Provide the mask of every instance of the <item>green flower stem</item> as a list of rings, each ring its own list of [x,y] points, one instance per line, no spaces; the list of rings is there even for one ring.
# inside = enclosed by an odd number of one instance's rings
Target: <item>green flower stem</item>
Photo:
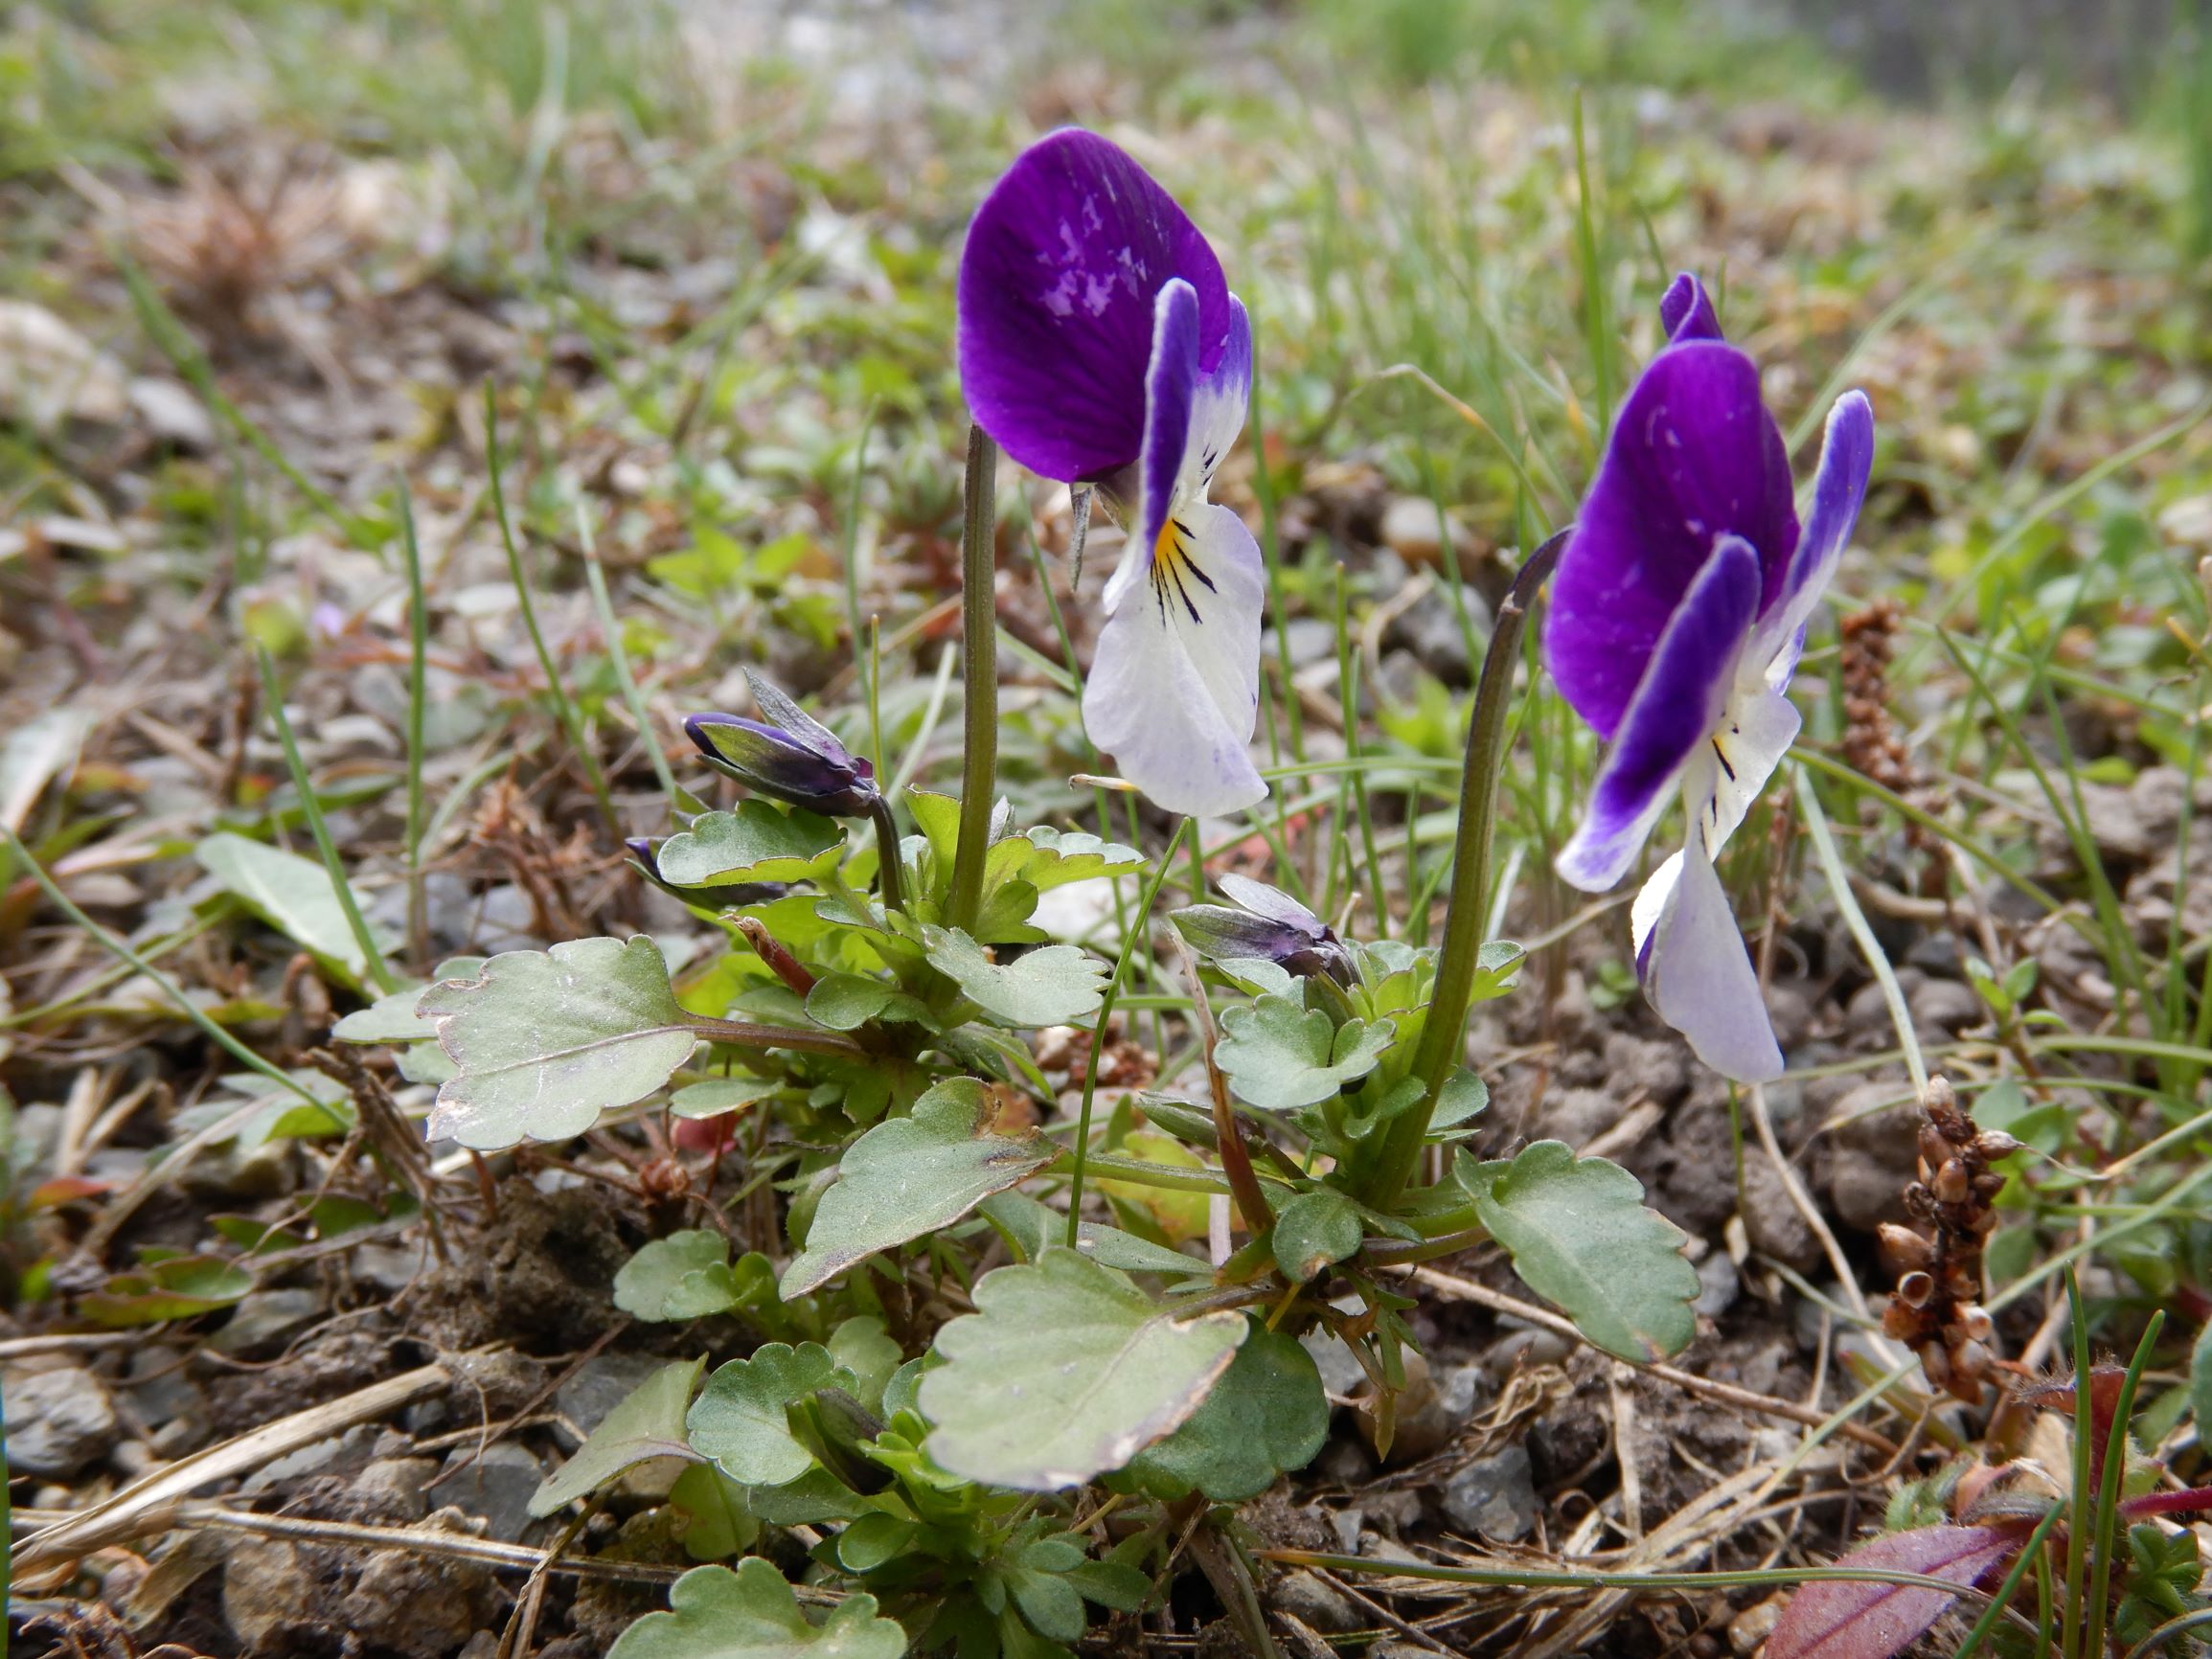
[[[1050,1164],[1042,1173],[1075,1175],[1079,1165],[1083,1173],[1160,1190],[1233,1197],[1228,1181],[1208,1171],[1149,1162],[1111,1153],[1090,1152],[1079,1159],[1072,1148]]]
[[[980,911],[982,880],[995,785],[997,720],[994,504],[997,446],[978,425],[970,426],[965,478],[966,519],[963,538],[964,755],[959,833],[947,908],[949,925],[972,933]]]
[[[871,809],[877,843],[880,890],[884,903],[889,909],[901,912],[905,910],[902,888],[901,837],[889,800],[878,794]]]
[[[285,707],[274,663],[265,646],[256,645],[259,669],[269,711],[286,760],[290,776],[335,897],[355,943],[363,957],[366,973],[382,995],[394,994],[401,985],[384,957],[356,901],[313,788]]]
[[[1449,1256],[1488,1241],[1491,1236],[1487,1229],[1478,1224],[1414,1242],[1396,1239],[1369,1240],[1364,1251],[1364,1261],[1373,1265],[1413,1265]]]
[[[1086,1170],[1105,1161],[1106,1154],[1092,1154],[1088,1147],[1098,1073],[1107,1027],[1120,991],[1184,833],[1197,833],[1194,819],[1179,819],[1125,931],[1121,948],[1096,1015],[1069,1165],[1070,1190],[1065,1240],[1071,1248],[1077,1243],[1083,1193]],[[1226,1182],[1208,1185],[1207,1192],[1227,1192]]]
[[[1570,534],[1563,530],[1540,545],[1522,565],[1497,613],[1476,690],[1463,774],[1448,903],[1432,995],[1409,1074],[1425,1084],[1425,1098],[1389,1125],[1380,1154],[1360,1185],[1363,1200],[1385,1212],[1393,1206],[1418,1162],[1433,1109],[1444,1084],[1464,1056],[1464,1032],[1490,903],[1489,883],[1498,785],[1520,639],[1529,608]]]
[[[834,1033],[693,1015],[686,1021],[702,1038],[738,1047],[765,1050],[784,1049],[859,1058],[867,1057],[869,1051],[851,1039]]]

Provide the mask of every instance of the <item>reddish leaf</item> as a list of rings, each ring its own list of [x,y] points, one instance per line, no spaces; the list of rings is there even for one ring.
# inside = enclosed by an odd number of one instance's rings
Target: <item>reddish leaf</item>
[[[1806,1584],[1793,1596],[1767,1643],[1766,1659],[1890,1659],[1930,1627],[1957,1597],[1940,1589],[1876,1581],[1823,1580]],[[1940,1525],[1882,1535],[1846,1554],[1836,1567],[1917,1573],[1969,1587],[2018,1546],[2016,1534],[1989,1528]]]
[[[28,1208],[35,1213],[102,1195],[112,1190],[112,1184],[106,1181],[80,1176],[64,1176],[52,1179],[36,1187],[29,1195]]]

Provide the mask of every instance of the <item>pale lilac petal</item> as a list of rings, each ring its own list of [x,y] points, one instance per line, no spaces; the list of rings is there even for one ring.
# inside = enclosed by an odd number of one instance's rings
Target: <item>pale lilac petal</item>
[[[1660,317],[1671,344],[1699,339],[1720,340],[1723,338],[1714,307],[1700,281],[1693,273],[1683,272],[1674,280],[1660,300]]]
[[[1240,518],[1226,508],[1203,504],[1182,519],[1189,536],[1175,535],[1147,569],[1145,580],[1124,591],[1102,631],[1082,703],[1086,728],[1095,745],[1111,755],[1122,775],[1168,811],[1215,816],[1253,805],[1267,794],[1248,753],[1257,714],[1260,629],[1266,584],[1261,552]]]
[[[1666,805],[1685,766],[1716,736],[1731,694],[1738,666],[1758,606],[1761,578],[1757,554],[1740,537],[1723,536],[1668,624],[1618,727],[1616,739],[1597,777],[1584,820],[1556,861],[1561,878],[1583,891],[1603,892],[1625,875]]]
[[[1803,534],[1784,579],[1782,597],[1762,624],[1760,648],[1769,666],[1767,678],[1779,689],[1787,684],[1801,654],[1804,625],[1828,586],[1854,528],[1863,501],[1873,459],[1874,429],[1871,406],[1864,394],[1854,390],[1840,397],[1828,415],[1824,441]]]
[[[1211,369],[1220,358],[1230,330],[1230,300],[1219,260],[1178,205],[1125,150],[1095,134],[1070,127],[1047,136],[1023,153],[981,204],[969,232],[958,281],[958,351],[963,389],[975,419],[1016,462],[1044,476],[1069,482],[1100,478],[1137,460],[1145,427],[1145,376],[1153,340],[1155,297],[1176,277],[1190,284],[1198,303],[1201,368]]]
[[[1279,889],[1232,872],[1220,876],[1217,884],[1233,902],[1253,914],[1300,930],[1310,939],[1317,939],[1330,930],[1317,915]]]
[[[1620,411],[1607,454],[1555,577],[1545,633],[1546,663],[1569,703],[1605,738],[1613,736],[1666,625],[1721,535],[1741,535],[1759,555],[1762,612],[1774,605],[1798,537],[1787,455],[1781,435],[1762,403],[1757,369],[1743,353],[1721,342],[1695,340],[1667,348],[1648,366]]]
[[[1651,921],[1638,958],[1645,992],[1661,1018],[1682,1034],[1704,1064],[1740,1082],[1766,1082],[1780,1076],[1784,1067],[1749,955],[1714,866],[1694,843],[1670,865],[1673,877]]]

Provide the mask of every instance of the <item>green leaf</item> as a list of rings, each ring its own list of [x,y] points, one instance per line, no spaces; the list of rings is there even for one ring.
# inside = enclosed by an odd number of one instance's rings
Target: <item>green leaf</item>
[[[977,1311],[943,1326],[934,1346],[946,1363],[924,1376],[919,1394],[923,1412],[936,1425],[927,1448],[942,1467],[971,1480],[1035,1491],[1071,1487],[1126,1463],[1188,1419],[1228,1365],[1249,1328],[1243,1314],[1220,1309],[1178,1324],[1123,1275],[1057,1245],[1046,1249],[1035,1264],[1000,1268],[983,1277],[972,1293]]]
[[[1490,1102],[1490,1092],[1486,1081],[1472,1071],[1463,1067],[1454,1070],[1446,1080],[1429,1122],[1426,1138],[1435,1141],[1453,1139],[1466,1132],[1464,1126],[1486,1110]]]
[[[688,1418],[691,1447],[716,1463],[729,1477],[744,1486],[779,1486],[797,1480],[814,1466],[814,1456],[790,1429],[788,1406],[836,1379],[839,1374],[831,1353],[817,1342],[796,1347],[772,1342],[756,1351],[749,1358],[728,1362],[713,1373]]]
[[[1512,941],[1488,941],[1478,950],[1476,971],[1470,990],[1471,1000],[1478,1002],[1497,998],[1511,991],[1526,956],[1526,947]]]
[[[394,992],[377,998],[370,1007],[348,1013],[333,1024],[331,1034],[341,1040],[361,1043],[399,1043],[436,1038],[436,1028],[419,1014],[417,1004],[425,985],[414,982]]]
[[[1295,1284],[1310,1281],[1326,1266],[1348,1258],[1359,1249],[1364,1234],[1360,1212],[1348,1196],[1331,1188],[1319,1188],[1294,1195],[1280,1207],[1272,1232],[1272,1247],[1278,1266]]]
[[[896,984],[864,975],[839,972],[826,975],[817,982],[806,999],[806,1012],[815,1023],[834,1031],[851,1032],[874,1019],[884,1017],[920,1021],[927,1019],[927,1011],[917,999],[901,991]]]
[[[728,1261],[729,1240],[718,1232],[704,1229],[680,1231],[646,1244],[614,1275],[613,1299],[617,1308],[648,1322],[682,1321],[712,1315],[740,1306],[740,1287]]]
[[[670,1099],[670,1109],[676,1117],[693,1119],[714,1117],[742,1109],[776,1094],[786,1084],[776,1079],[733,1074],[702,1079],[676,1090]]]
[[[862,1592],[848,1597],[816,1625],[805,1616],[789,1584],[766,1559],[753,1556],[733,1570],[719,1565],[701,1566],[685,1574],[671,1590],[670,1611],[649,1614],[625,1629],[608,1651],[608,1659],[901,1659],[907,1649],[907,1636],[898,1624],[878,1616],[876,1599]]]
[[[1103,1001],[1106,965],[1071,945],[1053,945],[1034,950],[1006,965],[994,964],[972,938],[957,930],[926,925],[923,928],[929,964],[948,976],[992,1020],[1013,1027],[1038,1027],[1078,1022],[1097,1012]]]
[[[657,1090],[691,1054],[697,1038],[671,989],[665,960],[651,939],[637,935],[627,942],[601,937],[557,944],[550,952],[517,951],[493,956],[478,980],[436,985],[422,993],[419,1008],[437,1024],[441,1045],[458,1073],[441,1086],[426,1132],[478,1150],[504,1149],[527,1139],[552,1142],[585,1132],[604,1110],[634,1102]]]
[[[677,1477],[669,1494],[669,1503],[691,1516],[682,1535],[686,1553],[696,1561],[722,1560],[751,1547],[760,1535],[760,1524],[745,1502],[745,1491],[710,1463],[695,1463]]]
[[[690,829],[669,838],[655,852],[662,879],[681,887],[715,887],[765,882],[824,881],[845,855],[845,830],[832,819],[802,810],[787,811],[763,800],[749,799],[730,812],[713,812],[695,820]]]
[[[1578,1159],[1563,1142],[1533,1143],[1512,1160],[1479,1164],[1462,1153],[1454,1174],[1474,1200],[1481,1222],[1511,1254],[1516,1271],[1529,1286],[1565,1310],[1593,1344],[1622,1358],[1649,1362],[1678,1352],[1696,1334],[1691,1306],[1700,1290],[1698,1277],[1682,1250],[1687,1238],[1675,1224],[1643,1204],[1643,1188],[1630,1172],[1602,1158]]]
[[[910,1117],[881,1122],[859,1137],[845,1152],[835,1183],[824,1193],[807,1233],[807,1248],[787,1268],[779,1289],[786,1300],[812,1291],[868,1256],[952,1224],[988,1196],[1013,1187],[1052,1161],[1057,1148],[1034,1135],[1014,1139],[990,1132],[991,1114],[983,1084],[970,1077],[942,1080],[916,1102]]]
[[[856,1385],[852,1391],[861,1405],[872,1412],[879,1412],[884,1389],[904,1359],[902,1349],[889,1334],[881,1317],[863,1315],[844,1319],[832,1333],[827,1347],[837,1369],[848,1374]]]
[[[1284,1473],[1302,1468],[1318,1455],[1329,1435],[1330,1406],[1315,1361],[1294,1337],[1264,1329],[1256,1323],[1229,1368],[1195,1414],[1170,1436],[1138,1455],[1127,1472],[1156,1496],[1175,1501],[1195,1489],[1217,1502],[1240,1502],[1257,1496]]]
[[[638,1464],[670,1455],[691,1461],[694,1455],[684,1437],[685,1409],[704,1363],[703,1358],[663,1366],[611,1410],[566,1463],[541,1483],[527,1506],[531,1516],[541,1518],[588,1494]]]
[[[360,949],[328,872],[321,863],[223,830],[202,839],[194,851],[198,861],[220,885],[259,918],[357,986],[370,976],[370,964]],[[390,940],[376,935],[379,947],[389,950]]]
[[[80,1304],[83,1314],[101,1326],[122,1328],[193,1317],[236,1304],[256,1286],[255,1275],[237,1264],[212,1256],[171,1256],[138,1270],[113,1275],[103,1289],[86,1295]]]
[[[1221,1016],[1221,1035],[1214,1057],[1241,1099],[1266,1110],[1288,1110],[1322,1102],[1373,1071],[1396,1034],[1392,1022],[1383,1019],[1369,1025],[1356,1017],[1335,1028],[1324,1012],[1306,1010],[1287,996],[1265,995],[1250,1004],[1226,1010]]]

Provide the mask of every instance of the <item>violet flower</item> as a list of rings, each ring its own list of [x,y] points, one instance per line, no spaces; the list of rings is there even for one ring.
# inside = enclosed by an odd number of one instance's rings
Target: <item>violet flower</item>
[[[1651,1002],[1709,1066],[1740,1081],[1767,1081],[1784,1069],[1754,971],[1713,860],[1795,738],[1801,717],[1785,693],[1802,651],[1807,621],[1832,576],[1861,505],[1872,459],[1873,414],[1862,393],[1847,392],[1831,410],[1808,518],[1800,531],[1784,440],[1763,402],[1756,365],[1722,339],[1710,302],[1694,276],[1680,276],[1660,303],[1670,340],[1630,392],[1555,580],[1544,643],[1548,668],[1568,702],[1609,744],[1582,824],[1557,860],[1562,878],[1585,892],[1605,891],[1625,875],[1677,787],[1686,808],[1685,845],[1647,882],[1631,909],[1638,972]]]
[[[958,279],[959,360],[963,387],[975,420],[1015,461],[1043,476],[1069,483],[1100,482],[1124,502],[1130,534],[1120,564],[1104,590],[1106,616],[1082,703],[1088,735],[1132,783],[1168,811],[1216,815],[1254,805],[1268,793],[1248,754],[1257,713],[1264,566],[1258,547],[1237,513],[1207,499],[1212,477],[1243,425],[1251,383],[1251,328],[1211,248],[1173,198],[1120,148],[1090,132],[1068,127],[1026,149],[981,204],[969,234]]]
[[[1351,955],[1333,929],[1304,906],[1273,887],[1235,875],[1220,876],[1219,885],[1239,908],[1197,904],[1175,911],[1170,919],[1193,948],[1217,963],[1257,959],[1270,961],[1297,977],[1324,975],[1348,989],[1356,982],[1357,970]]]
[[[685,731],[714,767],[758,792],[789,805],[833,817],[870,817],[881,800],[870,762],[848,752],[837,738],[780,692],[748,672],[747,678],[763,720],[717,713],[697,715],[685,720]]]

